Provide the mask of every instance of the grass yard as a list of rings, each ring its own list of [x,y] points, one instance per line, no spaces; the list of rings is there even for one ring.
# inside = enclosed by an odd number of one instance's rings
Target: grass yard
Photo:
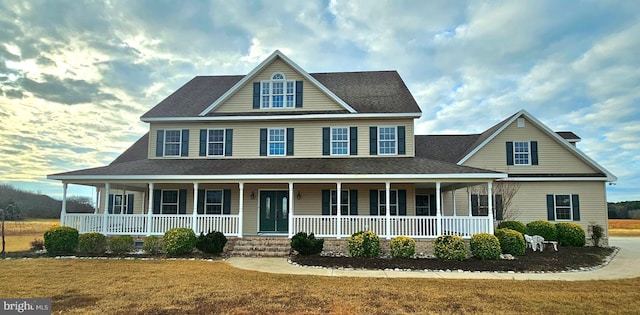
[[[59,219],[28,219],[30,220],[18,221],[5,221],[5,242],[7,252],[16,251],[30,250],[30,242],[36,239],[43,239],[43,233],[52,226],[60,223]]]
[[[153,261],[131,260],[104,260],[15,259],[0,261],[0,297],[52,297],[54,313],[73,314],[295,314],[360,314],[515,313],[537,314],[546,313],[574,314],[597,313],[631,314],[640,309],[640,278],[626,280],[573,282],[535,281],[348,278],[267,274],[234,269],[222,261],[157,260]]]
[[[640,236],[640,220],[636,219],[609,219],[609,236]]]

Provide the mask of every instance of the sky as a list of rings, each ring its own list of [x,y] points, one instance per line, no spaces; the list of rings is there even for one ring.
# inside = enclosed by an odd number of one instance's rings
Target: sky
[[[572,131],[582,138],[577,147],[618,177],[616,184],[607,186],[608,201],[640,200],[640,1],[281,1],[64,1],[0,1],[0,183],[61,198],[62,183],[47,179],[45,175],[107,165],[149,129],[139,117],[196,75],[247,74],[277,48],[308,72],[397,70],[422,109],[423,115],[416,123],[416,134],[445,134],[478,133],[524,108],[554,131]],[[69,195],[91,196],[95,190],[84,186],[70,185]]]

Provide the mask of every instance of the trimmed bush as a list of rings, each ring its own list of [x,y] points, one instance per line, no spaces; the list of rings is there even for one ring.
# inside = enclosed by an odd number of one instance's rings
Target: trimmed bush
[[[111,252],[116,255],[122,255],[132,251],[134,247],[134,242],[132,236],[126,235],[119,235],[110,237],[109,246]]]
[[[365,257],[367,258],[376,257],[379,255],[380,247],[379,237],[373,232],[369,230],[370,231],[360,231],[353,234],[348,240],[349,252],[352,257]]]
[[[461,261],[465,259],[467,255],[466,248],[464,241],[461,237],[454,235],[446,235],[437,237],[434,241],[434,252],[435,256],[439,259],[446,260],[459,260]]]
[[[309,255],[318,254],[322,252],[324,241],[324,239],[315,239],[313,232],[308,235],[304,232],[299,232],[292,237],[291,244],[291,248],[297,251],[301,255],[305,256]]]
[[[77,229],[69,227],[63,226],[59,226],[51,228],[44,233],[44,246],[50,255],[67,254],[75,252],[78,246],[79,238],[79,234]]]
[[[498,224],[497,230],[498,229],[505,229],[503,228],[509,229],[520,232],[522,234],[527,234],[527,228],[525,224],[519,221],[503,221]]]
[[[590,236],[594,246],[598,247],[601,239],[604,235],[604,228],[600,225],[597,224],[593,222],[592,221],[590,226],[589,224]]]
[[[555,225],[551,222],[542,220],[537,220],[539,221],[534,221],[530,222],[526,225],[527,227],[527,235],[538,235],[542,236],[545,240],[550,241],[557,241],[557,233]]]
[[[199,250],[204,253],[211,254],[219,254],[223,252],[224,247],[228,241],[222,232],[214,231],[207,234],[201,233],[198,237],[196,241],[195,247]]]
[[[412,238],[404,236],[398,236],[400,237],[393,238],[390,243],[390,250],[392,257],[397,258],[411,258],[415,253],[416,242]]]
[[[107,243],[106,236],[100,233],[95,232],[92,232],[79,235],[78,252],[85,254],[90,254],[95,255],[104,254],[107,247]]]
[[[504,228],[502,229],[497,229],[495,232],[495,236],[498,238],[502,252],[502,253],[520,256],[524,255],[526,250],[526,243],[522,233],[510,229]]]
[[[142,249],[145,253],[153,255],[157,255],[160,251],[160,239],[158,236],[152,235],[146,237],[143,243]]]
[[[500,243],[497,237],[491,234],[484,233],[473,234],[470,240],[470,249],[474,257],[483,260],[495,260],[500,257],[501,251]]]
[[[579,225],[575,223],[569,222],[561,222],[555,224],[557,232],[557,236],[559,245],[564,246],[583,247],[586,243],[586,237],[584,229]]]
[[[187,254],[192,252],[195,246],[196,242],[196,236],[192,229],[188,228],[174,228],[165,232],[163,239],[163,249],[166,254],[170,256],[181,255]]]

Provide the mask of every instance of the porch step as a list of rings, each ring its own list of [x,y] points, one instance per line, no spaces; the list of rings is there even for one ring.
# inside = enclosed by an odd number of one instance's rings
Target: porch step
[[[243,257],[288,257],[291,251],[290,244],[290,239],[283,237],[246,237],[242,238],[236,238],[230,239],[225,247],[225,253],[230,256]]]

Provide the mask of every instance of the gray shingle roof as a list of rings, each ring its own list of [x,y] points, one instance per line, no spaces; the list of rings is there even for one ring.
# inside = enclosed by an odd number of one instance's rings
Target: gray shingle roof
[[[456,163],[464,156],[466,151],[475,143],[480,136],[479,134],[471,134],[467,135],[415,135],[415,153],[417,157],[421,157],[449,162],[450,163]]]
[[[558,135],[567,140],[580,140],[581,138],[574,133],[570,131],[560,131],[555,133],[559,134]]]

